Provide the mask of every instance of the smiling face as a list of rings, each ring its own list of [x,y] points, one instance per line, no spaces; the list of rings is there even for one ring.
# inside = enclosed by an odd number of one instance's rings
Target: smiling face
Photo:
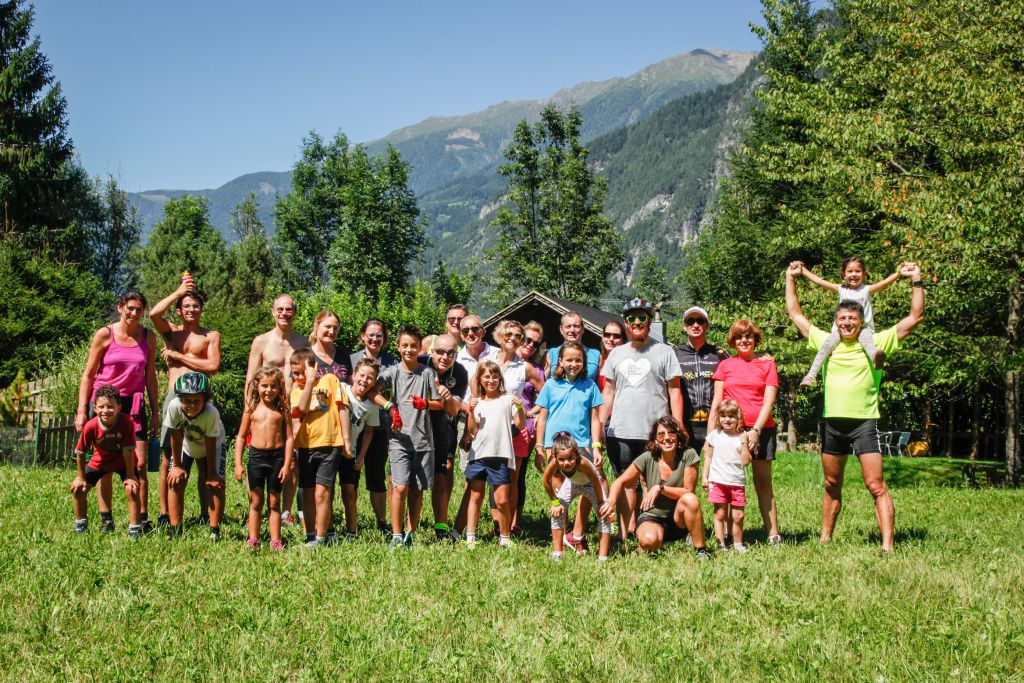
[[[266,404],[273,404],[278,397],[279,393],[279,387],[275,377],[269,376],[265,376],[260,379],[257,385],[257,392],[261,400]]]
[[[291,377],[293,381],[300,389],[304,387],[306,382],[306,367],[300,362],[293,362],[291,364]]]
[[[510,326],[501,338],[501,348],[510,355],[517,350],[522,342],[523,336],[522,328]]]
[[[567,447],[566,449],[554,450],[553,456],[559,469],[564,473],[569,476],[573,475],[579,464],[579,456],[578,451]]]
[[[836,326],[842,340],[848,342],[856,341],[863,326],[863,320],[859,311],[855,309],[842,308],[837,311],[835,319]]]
[[[398,340],[398,351],[402,361],[409,367],[416,365],[421,341],[413,335],[407,334],[402,334]]]
[[[96,397],[94,404],[94,411],[104,426],[108,427],[114,424],[120,411],[120,402],[104,396]]]
[[[751,332],[746,332],[735,335],[733,341],[733,346],[737,351],[741,357],[748,357],[752,356],[756,345],[756,335]]]
[[[658,425],[655,436],[655,440],[658,447],[662,453],[671,453],[676,450],[678,442],[678,436],[675,431],[668,428],[663,425]]]
[[[847,264],[844,269],[842,275],[844,280],[849,287],[855,289],[860,287],[864,282],[866,275],[864,265],[859,261],[854,260]]]
[[[190,419],[196,418],[205,406],[206,400],[204,394],[184,394],[179,396],[181,407],[186,416]]]
[[[432,358],[435,368],[442,373],[446,372],[451,368],[455,361],[455,356],[457,355],[455,338],[447,334],[436,337],[432,351]]]
[[[369,390],[375,386],[377,381],[377,373],[371,366],[359,366],[352,376],[352,388],[357,397],[364,398]]]
[[[627,326],[627,330],[631,341],[639,343],[645,342],[649,334],[650,322],[650,315],[644,310],[635,310],[627,311],[624,316],[625,322]]]
[[[198,323],[201,317],[203,309],[202,303],[199,299],[188,295],[186,295],[182,298],[180,306],[177,307],[177,312],[184,322],[189,323]]]
[[[334,316],[328,315],[321,320],[316,329],[316,340],[324,346],[332,344],[337,337],[340,326],[340,321]]]
[[[294,300],[289,296],[283,295],[275,299],[273,303],[272,311],[275,321],[280,328],[290,330],[296,311]]]
[[[609,352],[614,348],[625,343],[625,329],[616,323],[609,323],[604,328],[602,332],[602,347],[606,355]]]
[[[702,344],[705,340],[708,327],[708,320],[703,316],[695,312],[687,316],[684,320],[684,329],[691,346],[696,346]]]
[[[582,370],[585,363],[585,359],[583,353],[578,349],[574,348],[564,349],[561,351],[559,363],[565,371],[566,377],[570,382],[575,380]]]
[[[565,341],[574,341],[582,343],[582,339],[584,330],[580,316],[574,313],[567,313],[562,317],[559,329]]]
[[[145,306],[140,300],[134,299],[128,299],[125,303],[118,305],[117,309],[122,323],[130,326],[134,326],[140,323],[145,311]]]
[[[374,323],[370,323],[360,335],[360,339],[365,349],[369,352],[372,357],[377,358],[381,352],[384,342],[384,331],[381,325]]]
[[[484,331],[478,316],[466,316],[460,323],[460,334],[466,345],[473,348],[477,348],[482,343]]]
[[[480,382],[485,394],[489,398],[494,398],[500,395],[500,387],[502,378],[500,372],[492,368],[488,367],[483,369],[480,376]]]
[[[728,434],[735,434],[738,429],[738,420],[737,416],[730,414],[723,414],[725,413],[719,415],[719,421],[722,431]]]
[[[517,351],[520,357],[525,360],[530,360],[536,352],[541,341],[541,335],[536,329],[524,330],[524,336]]]
[[[467,316],[467,312],[464,308],[458,307],[453,307],[447,311],[446,318],[447,332],[458,338],[460,334],[460,326],[463,319]]]

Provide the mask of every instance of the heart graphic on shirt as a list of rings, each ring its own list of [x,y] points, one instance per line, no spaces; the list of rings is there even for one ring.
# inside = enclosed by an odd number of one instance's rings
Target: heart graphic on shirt
[[[625,376],[626,380],[631,386],[638,386],[650,372],[651,368],[650,361],[644,358],[638,360],[628,359],[620,363],[620,369]]]

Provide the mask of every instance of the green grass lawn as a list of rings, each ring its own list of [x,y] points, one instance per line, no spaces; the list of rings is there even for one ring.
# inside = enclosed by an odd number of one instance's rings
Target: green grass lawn
[[[602,565],[592,556],[548,559],[546,500],[533,471],[527,513],[534,538],[502,552],[488,536],[476,551],[434,544],[424,528],[413,551],[390,553],[375,531],[355,542],[309,552],[295,543],[283,554],[247,552],[239,523],[246,491],[231,480],[225,540],[213,545],[199,526],[172,542],[158,533],[133,544],[127,539],[123,500],[114,499],[118,533],[104,537],[90,494],[91,532],[73,535],[68,470],[0,467],[0,675],[7,680],[330,680],[342,679],[491,680],[530,679],[589,680],[1024,680],[1024,554],[1021,550],[1024,491],[960,488],[960,463],[941,460],[886,459],[897,512],[897,552],[880,558],[873,509],[852,458],[848,469],[845,505],[833,544],[819,545],[821,474],[815,455],[783,454],[777,464],[776,488],[785,545],[769,548],[760,529],[748,523],[751,552],[743,556],[719,553],[710,563],[700,563],[682,543],[653,558],[623,551]],[[361,526],[373,526],[364,496]]]

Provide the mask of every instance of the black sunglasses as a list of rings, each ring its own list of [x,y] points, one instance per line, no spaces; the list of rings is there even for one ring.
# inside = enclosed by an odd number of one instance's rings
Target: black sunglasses
[[[707,324],[707,320],[702,318],[688,318],[684,320],[685,325],[689,326],[695,324],[700,324],[702,325]]]
[[[440,356],[453,357],[457,356],[457,351],[453,349],[452,350],[448,350],[434,349],[434,353]]]
[[[460,332],[464,334],[475,334],[479,333],[483,328],[479,326],[472,326],[460,328]]]

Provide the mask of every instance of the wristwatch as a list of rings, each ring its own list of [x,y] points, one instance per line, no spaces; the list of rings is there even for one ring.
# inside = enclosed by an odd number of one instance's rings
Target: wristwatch
[[[923,287],[924,285],[924,281],[925,280],[921,279],[919,280],[915,280],[911,282],[911,286],[914,287]]]

